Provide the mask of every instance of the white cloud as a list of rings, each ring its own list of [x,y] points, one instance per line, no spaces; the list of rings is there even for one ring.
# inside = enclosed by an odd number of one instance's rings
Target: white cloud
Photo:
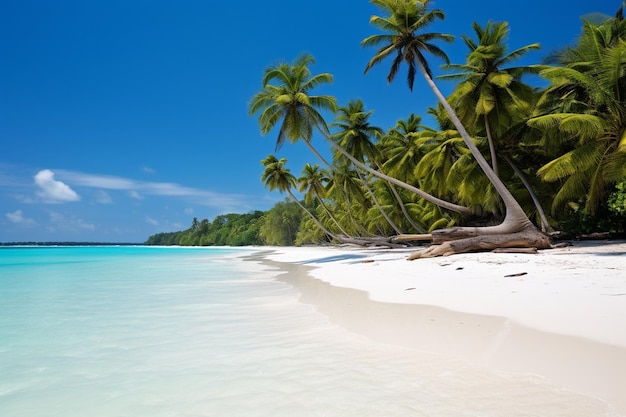
[[[185,208],[184,211],[185,214],[190,215],[194,213],[194,212],[193,208]]]
[[[80,201],[80,196],[66,184],[53,178],[55,174],[50,170],[46,169],[38,172],[34,177],[35,182],[39,189],[37,195],[41,198],[43,202],[52,204],[57,203]]]
[[[155,169],[152,168],[147,166],[143,166],[142,168],[144,172],[150,174],[154,174],[156,172]]]
[[[236,194],[223,194],[201,189],[189,187],[174,183],[154,182],[147,182],[107,175],[100,175],[61,170],[56,170],[58,176],[67,182],[77,186],[81,186],[106,190],[123,190],[128,191],[131,197],[137,199],[142,199],[142,195],[152,195],[184,198],[194,204],[217,208],[221,210],[237,210],[250,209],[244,201],[250,199]]]
[[[158,224],[160,223],[156,220],[150,217],[146,216],[145,221],[150,224],[156,226],[160,225]]]
[[[111,204],[113,200],[112,199],[109,194],[108,195],[105,191],[99,190],[96,194],[96,203],[101,204]]]
[[[15,210],[17,211],[6,213],[5,215],[8,220],[13,223],[17,224],[30,225],[34,225],[35,221],[32,219],[24,217],[22,210]]]

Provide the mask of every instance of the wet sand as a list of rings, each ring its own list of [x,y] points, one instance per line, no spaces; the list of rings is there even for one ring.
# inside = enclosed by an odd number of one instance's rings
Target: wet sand
[[[563,389],[598,398],[609,403],[619,415],[626,415],[626,286],[626,242],[591,243],[587,242],[561,249],[542,251],[537,255],[479,253],[406,262],[409,251],[322,247],[288,248],[264,248],[264,261],[285,271],[279,279],[299,289],[302,302],[313,306],[332,321],[352,332],[362,334],[375,341],[460,360],[495,372],[536,375]]]

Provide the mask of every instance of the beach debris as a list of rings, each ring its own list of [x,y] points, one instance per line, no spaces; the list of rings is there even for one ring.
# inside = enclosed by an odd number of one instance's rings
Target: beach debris
[[[516,273],[512,274],[504,275],[504,277],[515,277],[527,275],[527,272],[519,272],[521,273]]]
[[[361,260],[361,263],[372,263],[375,261],[371,259],[367,259],[365,260]]]
[[[534,254],[538,253],[538,249],[535,247],[531,247],[533,248],[497,248],[491,251],[493,253],[521,253]]]
[[[409,287],[411,288],[407,288],[403,291],[409,291],[416,290],[416,288],[414,287]]]
[[[457,227],[435,230],[432,234],[433,238],[432,243],[428,248],[414,253],[406,259],[411,260],[441,256],[447,256],[461,253],[499,250],[503,249],[517,253],[536,253],[537,249],[550,249],[550,239],[527,220],[522,219],[526,217],[521,208],[517,206],[518,216],[509,213],[507,205],[507,217],[504,222],[492,229],[488,227],[481,228],[463,227]]]

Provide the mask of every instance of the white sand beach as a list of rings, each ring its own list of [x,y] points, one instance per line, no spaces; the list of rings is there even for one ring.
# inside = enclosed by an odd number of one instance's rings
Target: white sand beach
[[[317,310],[339,325],[378,341],[460,360],[498,372],[537,375],[566,390],[598,398],[609,403],[618,415],[626,415],[626,241],[575,242],[569,247],[541,251],[537,254],[512,254],[478,253],[412,261],[405,260],[414,249],[391,250],[341,247],[264,248],[266,260],[282,263],[281,269],[292,271],[284,278],[302,291],[302,301],[314,305]]]

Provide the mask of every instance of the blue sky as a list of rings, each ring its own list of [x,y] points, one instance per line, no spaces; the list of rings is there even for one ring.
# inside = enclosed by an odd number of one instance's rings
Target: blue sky
[[[275,132],[262,138],[255,118],[247,116],[247,102],[259,90],[263,69],[280,61],[291,61],[303,51],[316,57],[313,73],[332,72],[335,82],[317,92],[336,96],[341,106],[358,97],[374,112],[371,122],[386,129],[411,113],[422,114],[436,99],[420,78],[411,94],[401,73],[393,85],[386,84],[388,62],[364,75],[363,69],[374,51],[360,48],[361,39],[376,32],[367,21],[379,11],[365,0],[278,0],[223,2],[192,0],[127,0],[85,1],[3,0],[0,4],[0,226],[0,241],[71,241],[142,242],[151,234],[188,228],[193,217],[212,219],[219,214],[266,210],[285,197],[265,190],[259,178],[262,172],[261,159],[274,152]],[[581,16],[596,12],[613,15],[621,3],[613,0],[529,0],[522,2],[440,0],[432,3],[446,13],[446,21],[434,23],[431,30],[456,35],[455,44],[442,45],[454,63],[464,63],[466,50],[459,36],[471,32],[471,22],[506,21],[510,22],[510,50],[539,41],[543,49],[528,55],[523,64],[539,63],[551,51],[572,43],[580,32]],[[291,170],[298,176],[305,162],[318,163],[302,143],[284,147],[277,155],[288,159]],[[312,142],[326,153],[328,148],[318,136]],[[448,93],[452,84],[439,83]],[[442,63],[432,59],[434,70]]]

